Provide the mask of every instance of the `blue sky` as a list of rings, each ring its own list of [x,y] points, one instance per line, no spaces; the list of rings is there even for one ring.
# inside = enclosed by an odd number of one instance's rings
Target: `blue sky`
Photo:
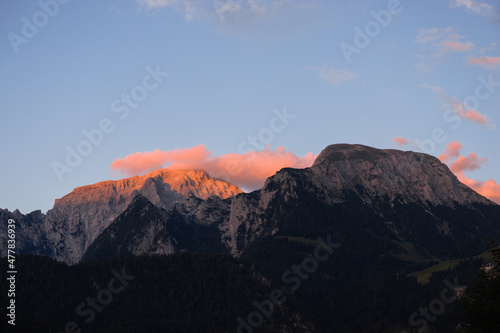
[[[449,1],[367,1],[273,0],[223,0],[216,2],[196,0],[107,0],[93,1],[42,0],[38,1],[3,1],[0,5],[0,78],[1,100],[0,145],[2,153],[0,207],[27,213],[36,209],[49,210],[57,199],[76,187],[126,175],[110,168],[112,162],[138,152],[169,151],[192,148],[202,144],[214,157],[241,153],[238,149],[240,143],[268,128],[275,111],[285,109],[295,117],[268,142],[270,152],[282,147],[300,159],[310,153],[317,154],[330,143],[359,143],[381,148],[420,150],[415,141],[427,142],[422,151],[438,156],[446,150],[446,143],[461,142],[460,155],[473,165],[460,170],[479,187],[488,180],[500,182],[499,117],[500,85],[478,89],[483,81],[500,82],[500,6],[492,1],[453,0]],[[82,132],[98,128],[107,119],[108,131],[71,172],[58,176],[54,169],[54,161],[66,166],[67,146],[75,150],[85,137]],[[112,104],[133,93],[142,98],[123,120]],[[157,83],[150,71],[165,73]],[[355,37],[359,30],[368,37]],[[376,21],[374,12],[383,18]],[[145,90],[144,79],[151,89]]]

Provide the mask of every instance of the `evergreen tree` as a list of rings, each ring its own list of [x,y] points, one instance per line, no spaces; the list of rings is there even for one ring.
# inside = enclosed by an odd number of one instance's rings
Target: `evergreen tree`
[[[471,295],[462,299],[466,321],[462,325],[462,331],[466,333],[496,333],[500,332],[500,248],[498,245],[490,250],[494,258],[494,267],[486,273],[487,269],[480,273],[473,286]]]

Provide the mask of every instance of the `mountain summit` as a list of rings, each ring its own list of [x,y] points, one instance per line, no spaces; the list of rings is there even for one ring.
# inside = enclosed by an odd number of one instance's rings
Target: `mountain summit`
[[[137,195],[142,195],[159,208],[168,209],[190,197],[195,197],[205,200],[211,196],[215,196],[221,199],[227,199],[242,192],[238,187],[223,180],[213,178],[203,170],[180,170],[160,169],[147,174],[114,181],[105,181],[94,184],[76,188],[70,193],[55,201],[54,207],[48,211],[46,216],[42,214],[36,215],[37,219],[33,222],[32,214],[27,215],[30,222],[23,226],[21,220],[21,227],[17,234],[22,242],[26,238],[26,252],[31,253],[48,255],[70,263],[75,263],[79,261],[88,247],[110,224],[115,218],[125,210]]]
[[[430,155],[414,152],[389,149],[383,150],[357,144],[336,144],[326,147],[316,159],[311,169],[320,178],[326,177],[329,191],[337,198],[342,191],[348,190],[354,192],[369,203],[381,198],[388,201],[417,202],[436,206],[441,205],[454,206],[452,205],[491,204],[493,203],[460,182],[447,166],[438,159]]]
[[[456,256],[473,253],[487,247],[488,239],[500,230],[499,206],[461,183],[448,167],[433,156],[409,151],[383,150],[361,145],[335,144],[325,148],[317,158],[312,167],[304,169],[284,168],[268,179],[263,188],[250,194],[237,196],[232,201],[230,218],[221,224],[225,239],[234,256],[244,253],[248,245],[260,238],[284,233],[290,235],[304,237],[304,233],[315,234],[342,227],[347,224],[359,231],[366,230],[381,237],[390,237],[399,242],[409,242],[417,244],[420,249],[426,248],[436,256]]]
[[[404,252],[402,243],[411,243],[426,257],[456,257],[472,255],[484,250],[491,236],[497,236],[500,228],[499,206],[462,184],[446,165],[433,156],[409,151],[383,150],[361,145],[335,144],[325,148],[311,167],[303,169],[284,168],[267,179],[262,189],[249,193],[242,193],[239,188],[222,180],[212,178],[204,170],[157,170],[146,175],[80,187],[58,200],[46,216],[38,212],[24,215],[16,213],[19,224],[17,231],[20,252],[47,255],[73,264],[79,262],[92,244],[92,249],[86,255],[87,259],[126,254],[130,255],[212,250],[241,256],[261,240],[270,237],[291,237],[315,238],[328,232],[342,232],[352,238],[360,234],[377,246]],[[0,216],[6,220],[15,214],[0,210]],[[139,196],[144,197],[138,201],[132,201]]]
[[[150,330],[152,323],[158,323],[174,331],[182,331],[197,314],[185,313],[182,306],[194,309],[206,308],[212,320],[219,300],[215,296],[235,300],[244,307],[235,315],[222,308],[216,312],[225,314],[221,322],[233,323],[232,329],[251,331],[249,324],[257,310],[261,311],[263,322],[270,323],[284,313],[295,313],[287,327],[267,331],[332,332],[400,331],[408,327],[408,316],[443,287],[444,275],[431,275],[429,289],[418,284],[415,275],[437,266],[444,267],[454,260],[473,257],[488,249],[491,237],[500,237],[500,207],[461,183],[437,158],[425,154],[395,150],[382,150],[361,145],[334,144],[325,148],[311,167],[302,169],[284,168],[268,179],[260,190],[242,194],[236,186],[211,177],[204,171],[159,170],[146,175],[80,187],[58,200],[46,216],[37,211],[27,215],[0,210],[0,220],[16,219],[16,247],[18,253],[43,255],[77,265],[71,268],[75,273],[92,269],[100,274],[118,262],[137,276],[132,288],[137,296],[118,297],[112,308],[128,323]],[[141,309],[130,310],[130,304],[143,304],[137,298],[152,291],[157,297],[153,307],[149,302]],[[251,280],[238,278],[242,262],[251,263],[263,276],[245,273]],[[293,293],[286,295],[287,304],[273,303],[266,297],[288,289]],[[244,301],[240,294],[228,293],[228,285],[243,286],[253,303]],[[308,311],[302,314],[292,309],[295,296]],[[47,286],[55,285],[49,273],[62,271],[44,268],[34,272],[48,273]],[[92,273],[83,285],[94,288],[97,280]],[[279,284],[272,293],[264,292],[262,285],[271,286],[275,281]],[[463,272],[445,275],[451,280],[458,275],[462,284]],[[75,296],[68,305],[78,304],[84,296]],[[20,304],[45,304],[28,299]],[[436,331],[446,332],[439,324],[436,319]],[[62,290],[75,290],[73,282]],[[270,303],[275,314],[268,318]],[[449,314],[459,311],[449,305]],[[33,266],[45,259],[35,258]],[[179,313],[185,314],[183,321],[179,321]],[[188,263],[201,255],[203,259]],[[185,298],[186,291],[194,296]],[[24,313],[42,313],[32,310]]]

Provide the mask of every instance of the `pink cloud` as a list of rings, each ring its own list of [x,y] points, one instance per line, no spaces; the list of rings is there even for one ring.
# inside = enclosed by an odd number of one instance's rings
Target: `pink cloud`
[[[458,141],[453,141],[455,142],[451,142],[446,145],[447,148],[443,154],[442,154],[438,157],[443,163],[447,163],[450,159],[454,159],[458,157],[459,157],[460,151],[462,147],[461,143]]]
[[[113,161],[111,165],[111,170],[117,170],[124,174],[129,176],[142,174],[165,167],[171,169],[203,169],[215,178],[221,178],[247,190],[254,190],[262,187],[266,179],[285,167],[301,168],[310,167],[317,156],[309,153],[303,157],[299,157],[292,153],[286,151],[284,147],[279,147],[273,151],[268,147],[262,151],[251,151],[244,154],[232,153],[213,157],[203,144],[187,149],[179,149],[171,151],[162,151],[158,150],[143,153],[139,152]]]
[[[496,126],[490,122],[490,119],[488,119],[486,114],[484,115],[476,110],[470,109],[465,109],[458,99],[454,97],[446,95],[442,88],[438,86],[433,86],[423,83],[421,86],[436,92],[439,93],[440,97],[446,108],[450,107],[449,108],[457,115],[462,118],[476,123],[477,124],[485,126],[490,129],[494,129]]]
[[[495,181],[491,179],[485,182],[481,181],[474,180],[467,177],[462,173],[457,174],[457,178],[463,183],[473,189],[480,194],[498,204],[500,204],[500,185]]]
[[[448,41],[443,41],[443,45],[445,49],[445,50],[452,51],[462,52],[465,51],[472,49],[475,45],[473,43],[469,42],[465,43]]]
[[[205,160],[210,156],[210,152],[206,149],[204,145],[199,145],[194,147],[186,149],[176,149],[178,150],[164,152],[167,160],[170,161],[183,161],[187,162],[189,161],[193,162],[194,161]]]
[[[456,8],[465,7],[467,11],[468,11],[475,14],[483,16],[490,16],[494,15],[494,7],[488,4],[477,1],[471,0],[451,0],[449,5],[453,8]]]
[[[129,155],[122,159],[115,159],[111,165],[111,169],[118,170],[127,175],[137,175],[151,171],[162,167],[165,163],[166,156],[164,151],[156,150],[155,151],[142,153],[143,152],[138,152],[134,154]]]
[[[397,138],[393,138],[392,141],[397,144],[397,145],[401,147],[402,146],[410,144],[411,142],[405,138],[401,137]]]
[[[472,121],[480,125],[487,125],[490,121],[486,116],[475,110],[469,109],[471,110],[466,110],[461,104],[455,103],[452,106],[454,112],[462,118]]]
[[[454,174],[464,171],[472,171],[480,168],[482,164],[488,163],[486,162],[489,161],[485,158],[478,158],[476,153],[471,153],[467,156],[458,156],[458,157],[455,161],[450,164],[450,169]]]
[[[500,57],[490,57],[486,56],[488,57],[474,58],[469,59],[469,63],[471,64],[480,66],[488,68],[496,67],[496,66],[500,65]]]
[[[445,152],[438,157],[444,163],[448,163],[453,160],[455,160],[449,164],[450,169],[457,177],[460,181],[485,197],[499,204],[500,204],[500,185],[491,179],[484,181],[474,180],[467,177],[464,173],[464,171],[472,171],[478,169],[489,160],[486,158],[478,158],[476,153],[471,153],[467,156],[460,156],[460,149],[462,148],[462,144],[458,141],[447,143]]]

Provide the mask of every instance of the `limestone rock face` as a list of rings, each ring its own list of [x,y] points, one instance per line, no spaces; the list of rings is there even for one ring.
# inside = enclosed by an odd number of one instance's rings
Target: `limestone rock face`
[[[114,219],[128,207],[134,197],[140,194],[158,207],[168,209],[192,196],[203,199],[214,195],[224,200],[242,192],[238,187],[219,179],[212,178],[204,170],[176,170],[162,169],[147,174],[115,181],[106,181],[86,186],[75,188],[72,192],[61,198],[56,200],[54,207],[32,224],[25,226],[24,231],[35,240],[40,239],[51,245],[44,252],[52,257],[65,261],[71,264],[78,262],[87,248],[110,224]]]
[[[220,225],[226,243],[233,255],[239,256],[248,244],[261,237],[275,234],[280,230],[276,219],[269,217],[276,216],[276,209],[283,210],[286,203],[302,204],[302,198],[313,196],[315,201],[330,205],[349,205],[356,201],[360,201],[359,205],[386,220],[385,225],[400,240],[404,239],[401,229],[391,221],[396,213],[390,208],[412,205],[431,216],[434,209],[446,207],[450,210],[463,209],[475,211],[481,207],[489,207],[497,205],[460,182],[447,166],[431,155],[408,151],[390,150],[382,150],[362,145],[336,144],[325,148],[317,158],[311,168],[297,169],[284,168],[268,179],[261,190],[235,197],[232,201],[229,218]],[[453,236],[448,227],[456,222],[432,216],[435,220],[437,232]],[[286,210],[295,210],[289,206]]]
[[[44,225],[45,214],[38,210],[25,215],[17,210],[10,212],[6,209],[0,209],[0,220],[2,224],[0,231],[0,238],[2,242],[0,250],[0,256],[7,256],[8,252],[8,237],[6,236],[8,220],[12,218],[15,222],[15,226],[16,254],[21,253],[28,253],[36,255],[52,256],[52,245],[47,241]]]
[[[325,148],[310,168],[300,169],[285,168],[267,179],[262,189],[249,193],[242,193],[239,188],[222,180],[212,178],[204,170],[159,170],[140,177],[133,177],[116,181],[107,181],[79,188],[55,202],[54,208],[44,216],[40,211],[25,215],[0,210],[0,217],[5,221],[13,215],[19,220],[18,239],[22,253],[44,254],[72,264],[80,261],[93,242],[100,237],[99,241],[88,254],[88,258],[98,258],[102,248],[110,255],[166,254],[181,251],[216,251],[241,256],[250,244],[267,236],[293,234],[300,237],[301,232],[320,233],[334,225],[348,225],[385,239],[390,238],[397,242],[412,242],[424,248],[436,246],[436,250],[451,255],[466,254],[459,251],[462,244],[468,253],[481,247],[485,239],[500,230],[500,207],[460,182],[447,166],[433,156],[409,151],[383,150],[361,145],[335,144]],[[106,244],[120,244],[120,250],[116,252]],[[308,226],[311,216],[320,221],[313,226]],[[132,205],[137,197],[143,198]]]
[[[401,200],[407,203],[414,202],[429,204],[434,206],[443,205],[452,206],[456,204],[467,206],[473,204],[492,204],[492,202],[461,183],[445,164],[438,159],[430,155],[408,151],[392,150],[383,150],[361,145],[336,144],[326,147],[315,161],[311,170],[316,175],[321,178],[325,178],[325,185],[332,197],[339,197],[339,193],[343,190],[350,190],[355,192],[361,197],[369,202],[373,201],[376,197],[385,198],[390,201]]]
[[[164,210],[155,206],[142,195],[137,195],[132,201],[125,211],[116,218],[96,239],[88,248],[83,256],[83,260],[104,258],[110,256],[129,256],[145,254],[159,254],[164,255],[176,253],[175,243],[168,233],[164,221],[168,218]]]
[[[213,253],[227,253],[227,247],[222,243],[221,234],[217,228],[217,224],[223,216],[227,214],[227,200],[223,200],[216,196],[212,196],[205,200],[193,196],[188,198],[184,203],[176,205],[168,210],[160,208],[154,205],[146,198],[139,194],[132,201],[125,211],[116,218],[96,239],[84,253],[82,260],[93,260],[107,257],[149,255],[166,255],[180,252]],[[211,212],[217,213],[212,216]]]

